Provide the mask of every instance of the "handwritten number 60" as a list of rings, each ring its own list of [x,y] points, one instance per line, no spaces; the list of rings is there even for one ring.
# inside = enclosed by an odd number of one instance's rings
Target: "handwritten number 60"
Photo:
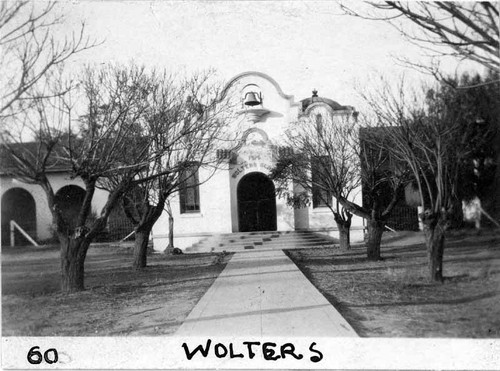
[[[42,353],[38,351],[39,347],[40,346],[33,346],[29,351],[27,355],[27,359],[30,364],[41,364],[44,359],[46,363],[51,364],[56,363],[58,360],[58,353],[56,349],[52,348],[48,349],[44,353],[42,358]]]

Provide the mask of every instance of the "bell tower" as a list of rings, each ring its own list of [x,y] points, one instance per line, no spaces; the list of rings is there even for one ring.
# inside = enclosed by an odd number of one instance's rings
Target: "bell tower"
[[[263,95],[261,89],[257,84],[252,83],[244,86],[241,93],[242,95],[242,110],[238,113],[245,115],[246,119],[250,122],[254,124],[258,122],[266,116],[271,111],[263,106]]]

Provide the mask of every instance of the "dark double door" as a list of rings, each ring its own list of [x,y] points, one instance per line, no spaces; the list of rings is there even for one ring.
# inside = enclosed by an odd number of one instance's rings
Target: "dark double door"
[[[277,229],[276,216],[276,201],[275,188],[273,182],[263,173],[256,172],[245,175],[240,181],[237,190],[238,206],[239,228],[239,232],[256,231],[274,231]]]

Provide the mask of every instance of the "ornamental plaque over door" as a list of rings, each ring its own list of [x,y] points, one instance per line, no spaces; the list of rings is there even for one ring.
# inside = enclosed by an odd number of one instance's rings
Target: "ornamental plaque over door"
[[[240,232],[251,231],[273,231],[277,229],[276,206],[276,197],[274,184],[267,174],[272,168],[274,163],[272,146],[266,134],[263,130],[254,128],[246,132],[244,136],[241,144],[237,151],[237,156],[235,166],[231,176],[237,181],[238,228]]]
[[[267,174],[272,168],[274,164],[273,148],[264,131],[259,129],[252,129],[244,134],[243,139],[239,147],[235,151],[237,155],[234,162],[234,166],[231,172],[231,176],[236,179],[247,173],[254,171],[258,171]]]

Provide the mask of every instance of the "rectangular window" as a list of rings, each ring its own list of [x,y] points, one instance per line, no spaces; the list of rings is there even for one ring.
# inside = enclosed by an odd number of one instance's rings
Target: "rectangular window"
[[[200,213],[200,208],[199,185],[198,168],[187,169],[181,176],[181,180],[182,184],[181,188],[179,192],[180,202],[180,210],[181,214],[188,213]]]
[[[312,161],[311,167],[313,208],[327,207],[331,205],[332,199],[332,194],[329,190],[326,163],[326,161],[320,161],[323,159],[316,159]]]

